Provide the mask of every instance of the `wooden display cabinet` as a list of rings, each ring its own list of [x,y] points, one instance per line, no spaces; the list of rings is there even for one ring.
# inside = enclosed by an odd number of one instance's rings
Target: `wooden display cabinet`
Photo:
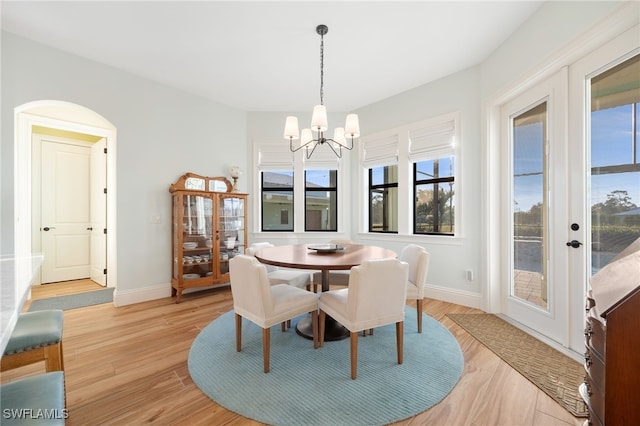
[[[169,187],[172,198],[172,296],[176,296],[176,303],[180,302],[182,292],[188,288],[217,286],[229,284],[229,260],[236,255],[244,253],[247,246],[247,204],[248,194],[232,192],[232,184],[224,177],[208,177],[187,173]]]

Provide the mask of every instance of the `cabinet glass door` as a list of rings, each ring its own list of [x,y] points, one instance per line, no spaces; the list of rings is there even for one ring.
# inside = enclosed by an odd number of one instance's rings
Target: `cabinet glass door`
[[[233,197],[221,197],[219,211],[219,237],[220,275],[229,273],[228,260],[239,254],[243,254],[246,248],[244,214],[244,199]]]
[[[189,280],[198,279],[212,275],[212,226],[213,202],[212,198],[196,195],[185,195],[183,198],[182,231],[183,235],[182,246],[183,280]]]

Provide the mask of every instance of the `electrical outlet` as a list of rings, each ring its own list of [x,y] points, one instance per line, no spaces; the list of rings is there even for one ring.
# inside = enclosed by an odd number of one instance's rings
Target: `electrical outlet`
[[[474,274],[473,270],[469,269],[468,268],[465,272],[465,276],[467,281],[472,282],[474,281]]]

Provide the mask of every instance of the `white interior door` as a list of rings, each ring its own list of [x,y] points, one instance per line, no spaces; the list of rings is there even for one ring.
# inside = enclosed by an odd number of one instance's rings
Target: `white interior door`
[[[89,203],[91,152],[89,147],[76,144],[68,144],[43,141],[42,148],[42,179],[41,188],[42,194],[41,235],[44,258],[42,268],[42,283],[46,283],[86,278],[90,276],[91,263],[90,254],[90,234],[91,220]]]
[[[567,162],[566,144],[567,101],[566,96],[567,70],[563,69],[553,76],[522,94],[502,107],[503,177],[504,192],[502,214],[504,218],[502,282],[504,287],[502,293],[502,313],[566,347],[568,339],[567,322],[568,307],[566,230],[567,216]]]
[[[105,138],[103,138],[91,147],[90,196],[90,215],[91,219],[90,236],[90,257],[91,269],[90,278],[95,282],[103,286],[107,286],[106,263],[106,234],[107,224],[106,220],[107,196],[106,152],[107,142]]]

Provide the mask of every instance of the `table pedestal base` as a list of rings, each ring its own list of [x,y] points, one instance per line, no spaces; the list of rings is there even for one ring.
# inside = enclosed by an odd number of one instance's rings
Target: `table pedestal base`
[[[325,325],[325,341],[337,341],[349,338],[350,334],[349,330],[347,329],[330,316],[326,316]],[[296,326],[296,333],[306,339],[313,340],[313,333],[311,317],[305,317],[298,322]]]

